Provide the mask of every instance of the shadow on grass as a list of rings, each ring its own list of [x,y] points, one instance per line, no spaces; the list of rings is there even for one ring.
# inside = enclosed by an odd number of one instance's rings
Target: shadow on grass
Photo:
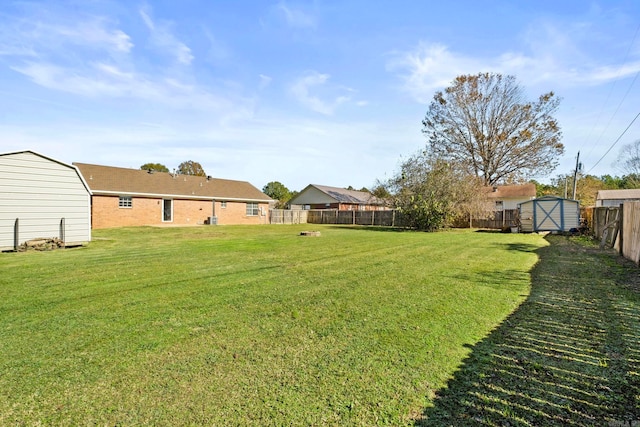
[[[332,225],[326,228],[343,229],[350,229],[364,231],[389,232],[405,232],[409,231],[420,232],[409,228],[397,227],[386,226],[368,225],[353,225],[347,224],[345,225]]]
[[[639,272],[636,266],[620,261],[614,253],[585,248],[562,236],[549,236],[550,246],[538,250],[539,262],[531,272],[532,290],[527,300],[485,339],[470,348],[471,353],[445,388],[437,392],[433,404],[415,422],[416,426],[546,426],[552,425],[589,426],[640,426],[640,296],[636,286],[629,286],[629,281],[637,283]]]

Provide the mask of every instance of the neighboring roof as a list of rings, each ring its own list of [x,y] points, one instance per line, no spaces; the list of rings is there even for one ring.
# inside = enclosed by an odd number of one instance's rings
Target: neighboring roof
[[[106,195],[134,195],[150,197],[177,197],[199,199],[234,200],[268,202],[273,200],[248,182],[207,177],[203,177],[133,169],[78,163],[74,163],[84,177],[93,194]]]
[[[364,204],[374,204],[381,203],[383,202],[375,197],[375,196],[368,192],[359,191],[327,186],[317,185],[312,185],[316,188],[334,198],[341,203]]]
[[[621,200],[636,199],[640,199],[640,189],[622,189],[618,190],[599,190],[597,193],[596,200]]]
[[[493,199],[526,198],[524,197],[532,198],[536,198],[536,186],[532,183],[526,183],[528,184],[516,185],[510,185],[489,187],[485,187],[485,191],[487,192],[487,198]]]
[[[58,164],[71,169],[74,170],[80,180],[85,188],[90,194],[90,188],[85,181],[80,171],[75,166],[55,159],[41,154],[31,150],[24,150],[20,151],[3,153],[0,153],[0,156],[6,156],[6,157],[24,154],[30,154]]]
[[[302,195],[305,192],[312,188],[314,188],[325,194],[339,203],[367,205],[384,205],[385,201],[368,192],[352,190],[348,190],[343,188],[311,184],[310,184],[291,200],[291,204],[296,204],[295,199]]]

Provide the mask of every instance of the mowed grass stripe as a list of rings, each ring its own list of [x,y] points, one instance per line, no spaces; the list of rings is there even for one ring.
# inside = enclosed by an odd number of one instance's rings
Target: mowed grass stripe
[[[546,243],[539,236],[484,233],[461,231],[430,234],[314,225],[323,234],[320,238],[300,237],[299,232],[310,225],[253,227],[144,228],[98,231],[88,248],[47,253],[5,254],[0,262],[8,273],[0,281],[0,289],[5,297],[0,303],[0,369],[0,423],[17,421],[68,424],[212,425],[409,424],[412,415],[424,407],[428,396],[444,384],[468,351],[463,345],[478,342],[527,296],[529,284],[528,272],[538,258],[533,251]]]

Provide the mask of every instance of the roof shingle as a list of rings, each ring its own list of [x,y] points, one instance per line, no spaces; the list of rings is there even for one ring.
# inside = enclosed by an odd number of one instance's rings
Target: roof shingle
[[[492,199],[499,198],[497,199],[516,198],[529,197],[536,198],[536,187],[534,183],[525,183],[527,184],[515,185],[507,185],[491,187],[485,187],[485,191],[488,198]]]
[[[80,171],[91,190],[93,194],[115,194],[164,197],[178,197],[202,199],[235,200],[271,202],[270,198],[248,182],[215,178],[167,173],[97,165],[81,163],[73,163]]]

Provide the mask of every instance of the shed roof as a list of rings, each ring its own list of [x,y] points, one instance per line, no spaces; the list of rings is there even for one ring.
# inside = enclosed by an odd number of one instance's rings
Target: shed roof
[[[89,194],[91,192],[90,188],[83,178],[82,174],[79,170],[75,165],[69,164],[53,158],[31,150],[23,150],[12,152],[0,153],[0,157],[14,157],[26,154],[34,156],[39,157],[48,161],[58,164],[62,166],[73,170],[77,175],[79,179]]]
[[[526,183],[528,184],[514,185],[509,185],[489,187],[485,187],[485,191],[487,192],[487,198],[493,199],[526,198],[524,197],[532,198],[536,197],[536,186],[532,183]]]
[[[520,205],[522,205],[532,203],[537,203],[541,201],[560,200],[562,200],[569,203],[574,203],[579,205],[579,201],[577,200],[565,198],[559,196],[551,195],[547,195],[537,198],[520,203]]]
[[[103,194],[134,195],[152,197],[179,197],[197,199],[237,200],[248,201],[271,202],[270,198],[248,182],[207,177],[174,174],[165,172],[150,171],[81,163],[73,163],[83,175],[93,194]]]
[[[596,200],[615,200],[636,199],[640,199],[640,189],[621,189],[617,190],[599,190],[596,197]]]

